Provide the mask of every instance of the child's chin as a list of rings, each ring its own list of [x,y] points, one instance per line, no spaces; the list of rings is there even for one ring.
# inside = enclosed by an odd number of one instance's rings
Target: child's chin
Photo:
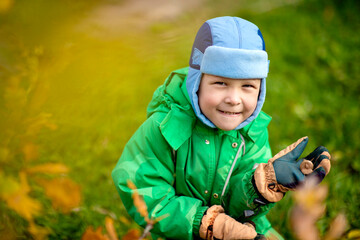
[[[226,126],[220,125],[222,126],[217,126],[218,128],[224,131],[229,131],[234,130],[237,126],[238,125],[234,126],[230,125],[231,126]]]

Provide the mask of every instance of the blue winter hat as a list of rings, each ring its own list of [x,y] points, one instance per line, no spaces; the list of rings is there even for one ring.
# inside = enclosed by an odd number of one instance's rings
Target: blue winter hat
[[[217,128],[201,111],[199,106],[197,94],[203,72],[204,73],[229,78],[240,79],[261,78],[260,92],[256,108],[252,115],[235,128],[241,129],[255,119],[260,112],[265,100],[266,88],[266,78],[268,73],[269,63],[267,54],[265,50],[265,44],[261,33],[257,26],[250,22],[237,17],[218,17],[207,21],[202,25],[198,32],[193,45],[189,65],[190,65],[186,84],[192,106],[196,115],[203,123],[212,128]]]

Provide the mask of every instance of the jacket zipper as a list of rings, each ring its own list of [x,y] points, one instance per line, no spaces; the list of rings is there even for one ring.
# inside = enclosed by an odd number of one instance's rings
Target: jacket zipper
[[[245,153],[245,141],[242,135],[240,134],[241,139],[242,141],[238,150],[236,154],[235,158],[228,174],[221,194],[221,202],[222,200],[224,195],[228,184],[233,171],[235,166],[241,150],[243,147],[243,157]]]

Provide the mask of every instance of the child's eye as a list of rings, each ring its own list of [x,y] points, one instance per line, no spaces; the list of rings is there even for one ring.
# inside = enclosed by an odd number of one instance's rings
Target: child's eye
[[[244,84],[243,87],[248,88],[255,88],[255,86],[251,84]]]
[[[224,82],[218,81],[214,83],[217,85],[225,86],[227,84]]]

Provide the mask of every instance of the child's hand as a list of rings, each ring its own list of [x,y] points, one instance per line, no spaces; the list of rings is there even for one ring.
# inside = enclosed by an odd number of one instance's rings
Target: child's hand
[[[331,156],[325,147],[321,146],[317,148],[304,159],[298,159],[306,147],[308,141],[308,137],[303,137],[277,154],[269,160],[267,164],[260,164],[256,170],[254,176],[257,189],[269,202],[276,202],[282,199],[284,193],[289,190],[293,190],[308,177],[316,177],[320,183],[329,172],[331,167],[330,160]]]
[[[224,213],[224,209],[219,205],[214,205],[208,209],[206,213],[203,217],[201,223],[200,230],[199,234],[202,239],[212,240],[213,239],[240,239],[238,240],[245,239],[254,239],[257,235],[255,228],[252,224],[248,223],[243,224],[237,221]]]

